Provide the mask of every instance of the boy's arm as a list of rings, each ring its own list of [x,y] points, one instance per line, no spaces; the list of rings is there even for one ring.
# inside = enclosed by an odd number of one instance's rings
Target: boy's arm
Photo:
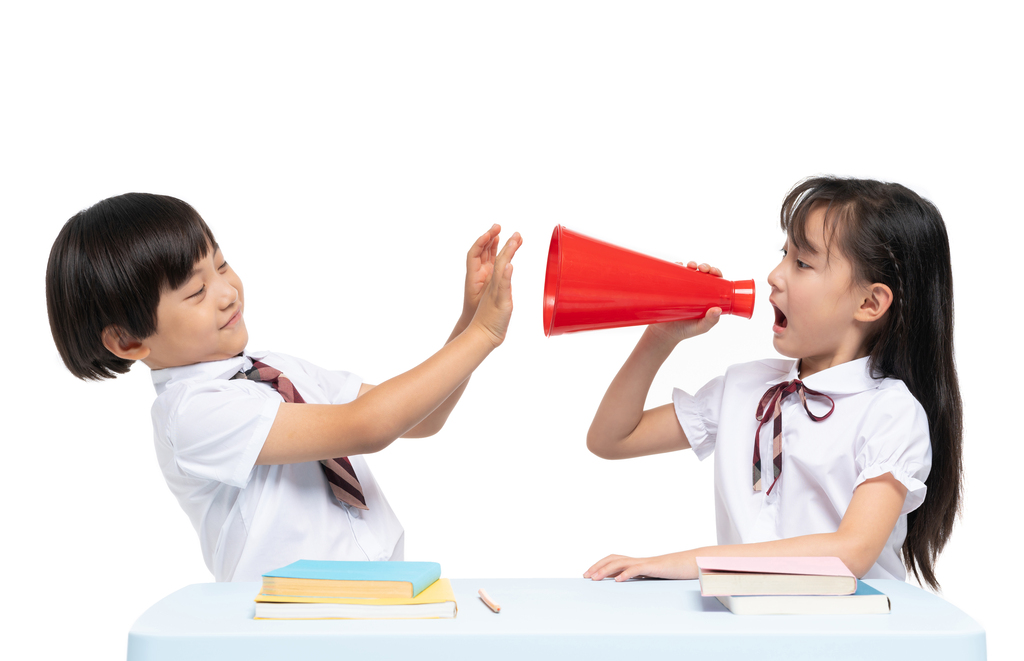
[[[438,408],[465,382],[473,371],[504,339],[512,309],[511,284],[512,266],[510,261],[523,240],[517,233],[512,236],[495,259],[493,276],[488,279],[471,322],[468,327],[427,360],[410,370],[370,389],[353,401],[344,405],[281,404],[256,463],[261,465],[294,463],[376,452],[411,430]]]
[[[463,312],[446,343],[450,342],[461,334],[470,324],[480,303],[483,292],[493,274],[498,247],[498,242],[501,226],[494,223],[491,228],[477,239],[467,254]],[[469,376],[458,388],[421,422],[404,434],[402,438],[420,438],[432,436],[442,429],[448,417],[460,399],[468,384]],[[359,395],[363,395],[376,386],[365,384],[360,388]]]
[[[401,436],[403,438],[422,438],[434,435],[442,428],[451,412],[460,399],[468,384],[469,376],[436,409],[417,425]],[[461,317],[446,344],[458,337],[468,326],[469,322]],[[360,386],[359,396],[364,395],[377,386],[365,383]]]
[[[685,449],[690,446],[671,404],[644,411],[644,407],[650,387],[657,372],[680,341],[706,332],[716,324],[721,315],[721,308],[710,308],[703,319],[650,325],[611,383],[599,407],[587,435],[587,447],[593,454],[606,459],[621,459]],[[721,276],[721,272],[716,268],[691,263],[687,266]]]
[[[849,506],[836,532],[800,536],[786,539],[757,543],[705,547],[651,558],[633,558],[615,555],[608,556],[591,567],[583,576],[597,581],[612,576],[617,582],[640,576],[680,579],[697,579],[698,573],[695,558],[699,556],[731,556],[752,557],[775,556],[838,556],[856,577],[860,578],[875,564],[898,520],[907,495],[907,488],[890,473],[864,481],[854,492]]]

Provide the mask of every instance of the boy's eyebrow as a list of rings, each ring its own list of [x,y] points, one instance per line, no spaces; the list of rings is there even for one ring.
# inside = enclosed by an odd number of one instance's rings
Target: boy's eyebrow
[[[193,268],[183,282],[186,284],[190,281],[195,277],[200,274],[201,270],[202,269],[198,266],[193,267]],[[214,243],[211,247],[211,251],[210,256],[212,258],[220,248],[218,244]]]
[[[194,278],[200,274],[200,270],[198,267],[194,267],[191,271],[187,276],[179,289],[183,288],[189,284]]]

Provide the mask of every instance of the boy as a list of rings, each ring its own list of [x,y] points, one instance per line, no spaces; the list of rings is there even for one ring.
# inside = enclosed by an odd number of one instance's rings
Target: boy
[[[266,352],[243,353],[248,340],[242,282],[227,263],[208,226],[191,206],[172,197],[132,193],[103,200],[69,219],[52,247],[46,277],[48,315],[55,343],[68,370],[81,379],[113,378],[139,360],[151,368],[158,397],[152,409],[157,456],[166,481],[198,532],[205,561],[218,581],[255,581],[266,571],[300,559],[402,560],[403,530],[360,455],[379,451],[399,437],[424,437],[438,432],[459,399],[473,370],[503,341],[511,313],[511,260],[522,241],[517,232],[497,254],[499,227],[495,224],[468,251],[464,311],[447,344],[422,364],[375,387],[346,372],[331,372],[290,356]]]

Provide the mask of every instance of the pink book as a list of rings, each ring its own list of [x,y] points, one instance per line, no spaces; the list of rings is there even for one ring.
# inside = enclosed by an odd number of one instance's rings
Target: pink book
[[[696,561],[699,569],[702,596],[799,594],[814,595],[842,595],[853,594],[857,588],[857,579],[838,557],[697,557]]]

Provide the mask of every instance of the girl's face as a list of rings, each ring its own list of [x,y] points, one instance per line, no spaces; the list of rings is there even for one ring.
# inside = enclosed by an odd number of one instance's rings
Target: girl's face
[[[798,249],[787,239],[782,262],[769,274],[768,281],[772,292],[770,297],[775,313],[773,345],[783,355],[801,360],[801,374],[803,378],[823,369],[868,355],[865,350],[867,326],[855,317],[864,300],[866,289],[854,283],[851,262],[833,248],[831,255],[826,252],[824,229],[825,204],[812,208],[808,215],[805,229],[808,246]]]

